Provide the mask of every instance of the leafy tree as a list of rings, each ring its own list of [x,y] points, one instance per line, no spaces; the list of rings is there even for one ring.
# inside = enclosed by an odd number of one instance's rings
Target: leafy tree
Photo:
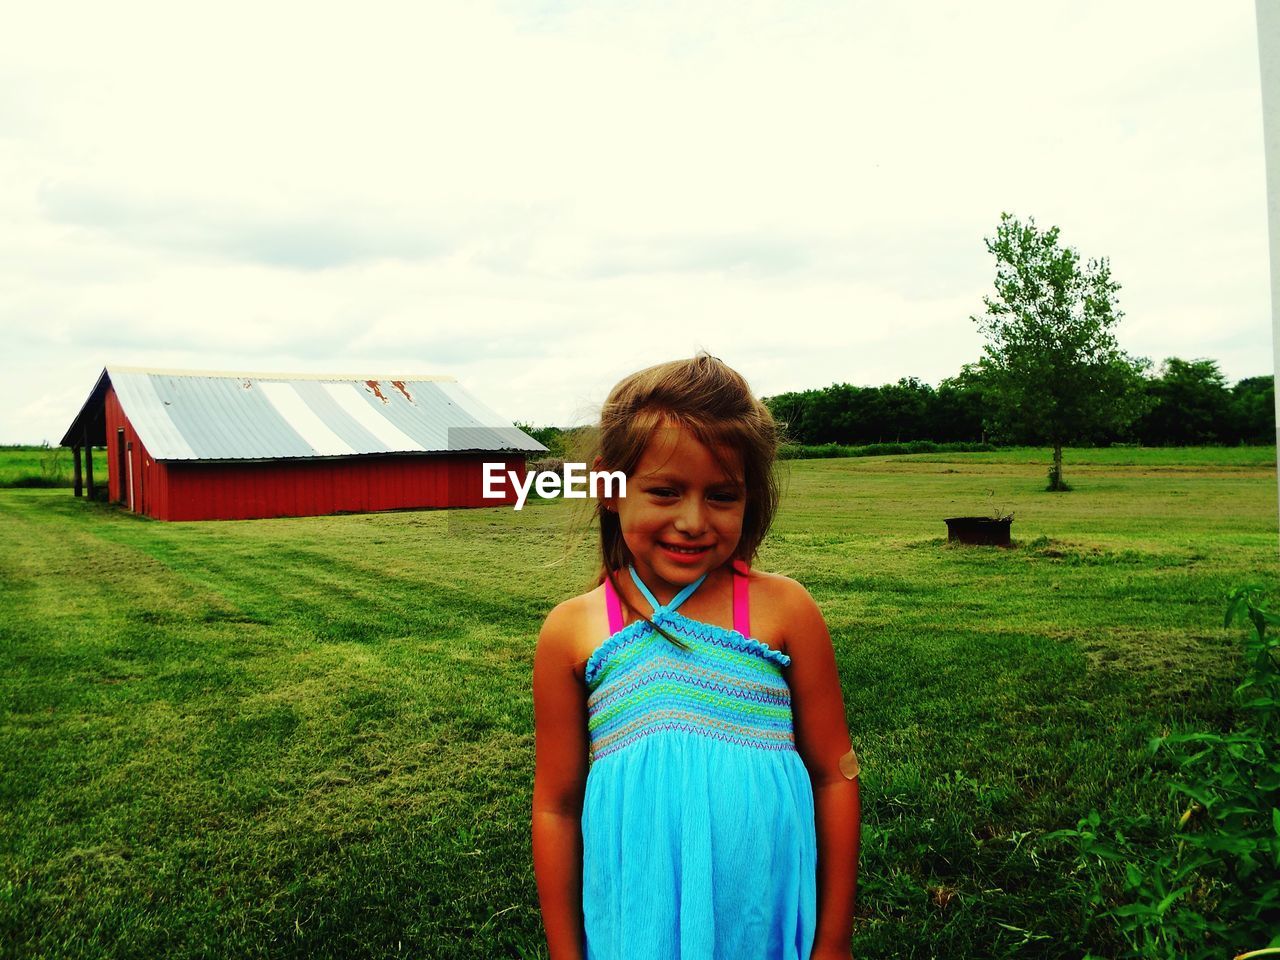
[[[985,423],[990,418],[989,403],[979,372],[974,364],[964,364],[959,375],[941,380],[935,395],[934,407],[930,418],[933,431],[933,439],[940,441],[972,441],[987,442]]]
[[[1120,349],[1111,330],[1123,316],[1116,297],[1121,285],[1112,280],[1108,259],[1091,259],[1082,267],[1078,252],[1060,244],[1057,226],[1041,231],[1030,217],[1025,224],[1004,212],[994,238],[985,238],[987,249],[996,259],[995,297],[984,296],[986,314],[972,317],[988,340],[977,366],[993,408],[993,423],[1007,439],[1049,443],[1054,449],[1049,490],[1069,489],[1062,479],[1062,447],[1069,442],[1088,441],[1129,424],[1143,409],[1142,382],[1150,361],[1130,357]]]
[[[515,421],[514,426],[548,448],[549,452],[546,457],[556,459],[565,459],[568,454],[568,448],[570,440],[569,431],[554,426],[536,427],[529,423],[519,421]]]
[[[806,394],[813,391],[798,392],[792,391],[762,399],[778,423],[783,436],[790,442],[808,442],[803,433],[802,422],[807,404]]]
[[[1145,445],[1156,446],[1172,445],[1177,446],[1229,442],[1234,439],[1231,421],[1231,395],[1216,361],[1205,359],[1188,361],[1171,356],[1162,363],[1159,376],[1148,381],[1146,389],[1152,405],[1136,423],[1137,434]]]
[[[782,423],[788,440],[808,444],[837,443],[851,445],[928,439],[939,442],[980,440],[983,432],[982,421],[983,403],[980,384],[963,376],[944,381],[938,390],[914,377],[902,377],[897,383],[865,388],[845,383],[763,398],[777,420]]]
[[[932,386],[913,377],[899,379],[896,384],[886,384],[878,389],[883,407],[883,417],[881,424],[884,441],[898,441],[926,438],[930,433],[927,420],[927,412],[934,393]]]
[[[1274,444],[1277,438],[1274,390],[1274,375],[1245,378],[1236,383],[1232,389],[1231,403],[1232,419],[1237,435],[1231,439],[1250,444]]]

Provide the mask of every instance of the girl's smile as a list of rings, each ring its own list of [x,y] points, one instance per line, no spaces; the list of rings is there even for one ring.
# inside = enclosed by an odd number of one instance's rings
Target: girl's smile
[[[741,537],[745,503],[740,454],[727,448],[720,451],[720,459],[689,431],[678,426],[668,426],[654,433],[628,481],[627,496],[609,502],[617,509],[623,538],[639,574],[664,603],[682,587],[731,560]]]
[[[711,548],[710,545],[703,547],[682,546],[670,543],[660,542],[659,547],[672,554],[672,559],[681,562],[693,562]]]

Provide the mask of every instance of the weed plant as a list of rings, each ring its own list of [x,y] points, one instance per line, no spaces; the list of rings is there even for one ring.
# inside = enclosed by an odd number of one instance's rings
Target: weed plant
[[[1073,829],[1055,831],[1040,838],[1043,844],[1069,840],[1076,846],[1075,869],[1088,877],[1092,905],[1101,921],[1116,925],[1126,945],[1121,957],[1148,960],[1210,960],[1235,954],[1256,957],[1280,954],[1280,637],[1267,634],[1267,627],[1280,627],[1280,616],[1260,606],[1258,587],[1239,587],[1230,595],[1224,628],[1238,616],[1251,622],[1254,631],[1244,639],[1245,677],[1232,694],[1238,722],[1227,732],[1182,731],[1151,739],[1148,753],[1171,766],[1170,801],[1186,808],[1176,820],[1117,815],[1104,820],[1095,809]]]
[[[1048,483],[1045,489],[1050,492],[1068,492],[1073,488],[1062,477],[1058,466],[1054,465],[1049,468],[1047,477]]]

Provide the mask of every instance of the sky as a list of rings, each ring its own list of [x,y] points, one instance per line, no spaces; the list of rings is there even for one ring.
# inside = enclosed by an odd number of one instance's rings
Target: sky
[[[612,384],[634,369],[706,349],[740,370],[762,396],[842,382],[873,386],[911,375],[934,384],[980,357],[983,340],[972,318],[992,289],[995,262],[984,246],[1005,211],[1051,226],[1085,258],[1106,257],[1121,288],[1120,346],[1138,357],[1214,358],[1229,381],[1272,372],[1264,157],[1254,3],[934,2],[514,3],[122,3],[26,4],[5,19],[0,58],[0,443],[59,442],[105,365],[211,370],[452,375],[503,416],[537,425],[590,423]]]

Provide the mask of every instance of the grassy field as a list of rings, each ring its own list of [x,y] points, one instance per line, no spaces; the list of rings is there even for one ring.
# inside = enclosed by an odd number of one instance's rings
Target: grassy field
[[[73,483],[74,459],[70,448],[28,446],[0,446],[0,487],[71,487]],[[94,475],[95,485],[105,484],[107,477],[107,454],[105,449],[95,449],[93,453]]]
[[[583,587],[593,567],[592,542],[565,501],[505,509],[192,524],[157,524],[54,490],[0,490],[0,639],[4,745],[0,778],[0,955],[62,957],[535,957],[543,952],[530,857],[528,820],[533,768],[530,676],[534,637],[548,608]],[[759,565],[801,579],[823,607],[834,637],[855,747],[863,762],[864,843],[854,955],[860,958],[1076,957],[1113,950],[1104,927],[1087,927],[1083,881],[1035,846],[1035,837],[1099,811],[1147,811],[1174,821],[1180,811],[1142,749],[1147,738],[1176,726],[1224,726],[1243,628],[1221,629],[1225,593],[1246,579],[1276,585],[1279,572],[1274,448],[1067,451],[1068,494],[1042,493],[1050,455],[1044,450],[789,462],[786,501]],[[992,510],[1014,511],[1014,550],[947,546],[942,518]]]

